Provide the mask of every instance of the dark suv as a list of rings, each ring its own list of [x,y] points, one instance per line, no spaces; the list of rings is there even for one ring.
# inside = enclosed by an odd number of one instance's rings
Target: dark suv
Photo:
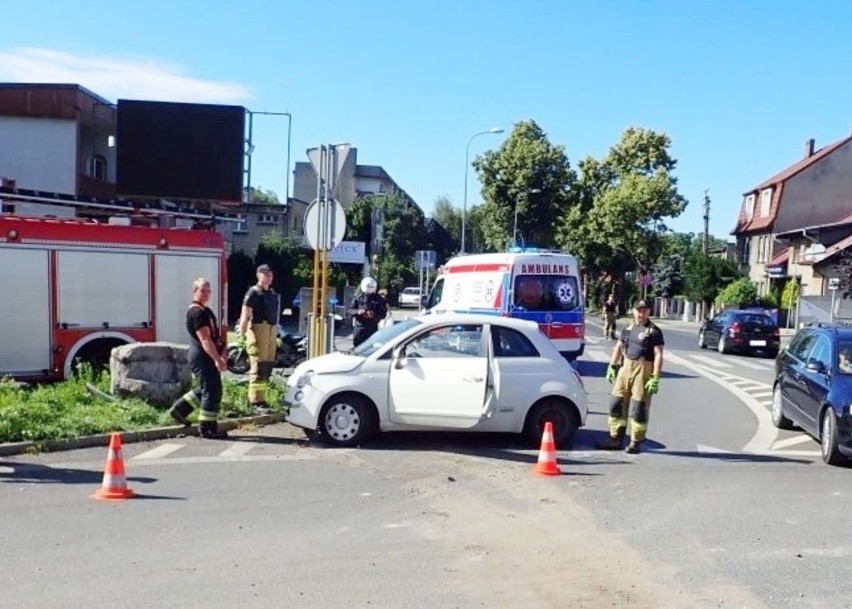
[[[800,329],[776,360],[776,379],[773,391],[772,420],[776,427],[786,429],[794,423],[820,442],[823,461],[836,466],[852,458],[852,368],[852,327],[829,325],[816,325]]]
[[[709,320],[705,321],[699,331],[698,340],[700,348],[714,347],[722,354],[730,352],[751,353],[759,352],[770,358],[775,358],[779,352],[780,338],[780,331],[778,327],[768,315],[759,312],[744,310],[727,310]]]

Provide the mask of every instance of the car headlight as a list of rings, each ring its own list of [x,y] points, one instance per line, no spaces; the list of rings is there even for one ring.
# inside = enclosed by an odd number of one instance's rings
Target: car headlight
[[[298,378],[296,382],[296,387],[300,389],[304,387],[310,383],[310,379],[314,373],[313,371],[307,371]]]

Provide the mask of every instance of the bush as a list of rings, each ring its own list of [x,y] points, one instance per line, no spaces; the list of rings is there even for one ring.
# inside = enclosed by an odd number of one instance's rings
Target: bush
[[[798,281],[794,279],[790,279],[786,283],[781,296],[781,308],[787,310],[793,309],[796,305],[799,297],[799,286]]]
[[[758,298],[756,286],[746,278],[740,278],[727,286],[720,292],[716,300],[717,306],[732,305],[735,307],[740,308],[756,305]]]

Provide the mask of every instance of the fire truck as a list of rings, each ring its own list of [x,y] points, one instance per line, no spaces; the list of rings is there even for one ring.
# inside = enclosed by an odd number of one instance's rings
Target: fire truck
[[[225,250],[222,236],[212,230],[183,229],[117,225],[88,220],[25,217],[0,214],[0,375],[26,380],[58,380],[69,376],[77,360],[103,366],[114,347],[145,340],[186,344],[185,311],[191,298],[191,283],[200,276],[210,280],[213,291],[210,305],[222,323],[226,323],[227,280]]]

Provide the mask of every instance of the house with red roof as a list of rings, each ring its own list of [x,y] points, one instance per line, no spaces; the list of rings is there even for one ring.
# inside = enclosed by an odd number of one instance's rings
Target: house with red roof
[[[759,294],[766,295],[774,284],[780,289],[789,279],[796,278],[800,281],[802,295],[825,295],[837,256],[844,255],[852,244],[846,242],[852,234],[852,135],[817,150],[813,138],[807,141],[803,158],[744,193],[740,213],[732,234],[736,237],[737,259],[744,273],[757,285]]]

